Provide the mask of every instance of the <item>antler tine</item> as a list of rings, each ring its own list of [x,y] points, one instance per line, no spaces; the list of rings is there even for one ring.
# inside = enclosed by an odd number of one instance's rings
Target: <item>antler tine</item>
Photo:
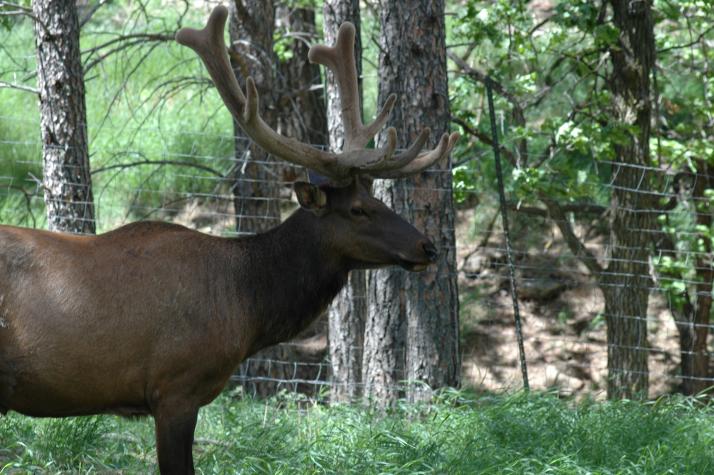
[[[183,28],[176,35],[177,42],[193,49],[202,60],[223,101],[235,119],[248,136],[269,153],[284,160],[309,168],[338,182],[345,182],[358,172],[360,164],[376,163],[392,156],[396,147],[396,137],[388,142],[385,147],[378,149],[349,151],[352,153],[339,154],[320,150],[291,138],[280,135],[266,124],[258,112],[259,97],[254,82],[250,77],[246,81],[246,94],[241,90],[231,68],[224,39],[224,29],[229,10],[220,5],[215,7],[210,15],[206,25],[202,30]]]
[[[417,158],[419,153],[428,139],[430,132],[429,127],[422,130],[417,138],[409,149],[391,159],[386,159],[371,166],[365,166],[364,170],[370,174],[377,172],[396,170],[404,167]],[[394,133],[396,135],[396,129]]]
[[[344,151],[363,149],[385,124],[396,102],[396,95],[389,96],[380,112],[371,124],[364,125],[361,119],[356,66],[354,54],[355,28],[350,22],[344,22],[339,29],[335,46],[315,45],[310,48],[308,57],[311,62],[321,64],[331,70],[335,77],[341,101],[342,117],[345,128],[345,140]],[[353,165],[375,178],[391,178],[418,173],[449,153],[458,135],[443,137],[435,150],[419,154],[429,135],[429,129],[424,129],[407,151],[393,157],[391,153],[385,153],[385,159]],[[388,134],[388,144],[386,148],[389,149],[390,136]]]
[[[355,30],[353,25],[346,23],[341,26],[335,47],[317,45],[310,48],[309,57],[311,61],[325,65],[335,73],[342,103],[342,115],[345,126],[345,147],[341,154],[321,150],[279,134],[264,122],[259,113],[259,96],[253,78],[246,78],[246,93],[242,91],[232,71],[224,39],[224,30],[229,11],[221,4],[213,9],[203,30],[183,28],[176,35],[177,42],[193,49],[201,58],[223,101],[245,133],[267,152],[286,161],[309,168],[337,182],[344,182],[361,173],[366,173],[376,177],[396,177],[421,171],[449,152],[456,136],[443,138],[436,150],[418,155],[429,134],[428,128],[423,131],[408,151],[393,157],[396,146],[396,130],[388,128],[386,144],[382,148],[364,149],[367,144],[385,124],[396,101],[396,96],[392,95],[386,100],[383,108],[371,124],[365,125],[361,121],[354,50]]]
[[[358,86],[358,80],[354,50],[355,36],[356,32],[353,23],[345,22],[340,26],[337,36],[335,46],[315,45],[310,48],[307,56],[310,61],[327,67],[334,75],[337,83],[341,105],[342,118],[345,130],[345,151],[363,149],[385,124],[391,112],[396,101],[396,95],[389,95],[382,109],[373,122],[367,126],[363,124],[360,112],[361,111]]]
[[[372,178],[398,178],[413,175],[419,173],[446,156],[450,153],[459,137],[458,133],[446,134],[443,134],[437,147],[432,150],[423,153],[408,161],[407,164],[399,168],[382,171],[372,172],[369,173]],[[402,154],[404,155],[409,154],[417,143],[415,142],[414,146]],[[400,160],[400,156],[396,156],[394,162]]]
[[[224,38],[224,27],[228,14],[228,10],[220,4],[212,10],[206,25],[202,30],[198,30],[190,28],[181,28],[174,37],[179,44],[192,48],[203,61],[217,88],[219,93],[232,115],[238,117],[242,115],[246,99],[233,74],[222,74],[226,71],[231,71],[231,67],[227,56]]]

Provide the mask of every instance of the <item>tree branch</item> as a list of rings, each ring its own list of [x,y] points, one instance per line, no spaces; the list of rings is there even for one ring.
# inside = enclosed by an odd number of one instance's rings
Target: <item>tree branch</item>
[[[523,106],[519,101],[517,97],[511,93],[500,83],[496,81],[485,73],[471,67],[461,58],[452,52],[447,52],[448,57],[454,61],[461,70],[461,72],[473,80],[486,86],[490,85],[490,87],[509,102],[512,106],[512,115],[514,123],[518,126],[525,128],[526,124],[525,114]],[[526,139],[518,140],[517,149],[520,156],[514,157],[513,164],[525,165],[528,160],[528,148]]]
[[[166,165],[181,166],[193,168],[206,171],[216,176],[223,178],[223,174],[212,168],[204,165],[180,161],[166,160],[150,160],[142,160],[126,163],[116,164],[98,168],[92,170],[91,173],[96,174],[116,169],[124,169],[144,165],[157,165],[161,166]]]
[[[24,195],[27,212],[29,216],[32,221],[32,227],[35,228],[37,227],[36,219],[32,210],[32,200],[37,194],[30,193],[21,186],[13,185],[12,184],[7,187],[9,188],[18,191]]]
[[[489,82],[489,77],[486,73],[473,68],[458,56],[451,52],[447,52],[448,57],[461,69],[461,72],[469,77],[473,80],[485,85]],[[518,110],[522,112],[522,108],[518,99],[501,84],[491,79],[490,82],[493,90],[503,97]]]
[[[475,129],[461,119],[457,118],[452,118],[451,121],[462,127],[466,133],[475,137],[482,142],[489,146],[493,147],[493,142],[491,136],[476,129]],[[512,151],[508,149],[504,146],[500,144],[500,151],[512,166],[516,167],[516,159]]]
[[[161,42],[168,42],[174,40],[174,35],[170,33],[142,33],[136,34],[122,35],[92,48],[82,51],[86,56],[84,68],[85,72],[90,70],[95,66],[110,56],[126,49],[142,45],[146,43]],[[98,53],[102,50],[118,43],[122,43],[102,54]],[[94,54],[99,54],[96,58],[90,60]]]
[[[570,213],[594,215],[603,215],[609,208],[600,205],[589,203],[569,203],[562,205],[558,205],[563,213]],[[510,201],[506,203],[509,210],[522,213],[536,216],[547,217],[551,216],[550,210],[542,208],[530,206],[521,206],[516,202]]]
[[[111,0],[99,0],[84,16],[79,23],[80,30],[87,23],[88,23],[96,12],[103,6],[111,2]]]
[[[13,89],[31,93],[35,94],[39,94],[39,90],[31,87],[19,84],[11,83],[4,81],[0,80],[0,89],[3,88]]]
[[[571,251],[588,269],[595,277],[599,277],[604,270],[597,260],[593,253],[588,249],[584,245],[575,234],[563,208],[556,202],[545,197],[541,197],[541,201],[545,204],[551,217],[553,218]]]
[[[704,37],[714,30],[714,24],[699,34],[696,39],[684,44],[671,46],[671,47],[661,49],[657,51],[657,55],[664,53],[674,50],[688,48],[693,46],[701,42]]]
[[[4,1],[0,1],[0,8],[10,7],[11,8],[16,8],[24,11],[30,13],[32,12],[32,9],[16,3]]]

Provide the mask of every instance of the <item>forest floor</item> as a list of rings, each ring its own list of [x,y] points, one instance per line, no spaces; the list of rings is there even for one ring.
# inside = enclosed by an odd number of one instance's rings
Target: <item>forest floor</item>
[[[562,394],[605,398],[607,366],[606,326],[602,315],[604,300],[601,292],[582,264],[577,262],[564,244],[556,226],[530,220],[514,223],[513,242],[517,285],[530,384],[537,389],[556,389]],[[520,388],[522,384],[504,239],[499,227],[486,240],[483,229],[474,230],[474,211],[459,211],[457,228],[462,354],[462,377],[464,386],[486,391],[499,391]],[[650,398],[673,392],[678,384],[679,352],[677,331],[665,300],[659,293],[652,292],[648,312],[648,340],[645,345],[649,354]],[[582,230],[581,234],[588,234],[585,244],[601,259],[605,251],[601,235],[597,232]]]

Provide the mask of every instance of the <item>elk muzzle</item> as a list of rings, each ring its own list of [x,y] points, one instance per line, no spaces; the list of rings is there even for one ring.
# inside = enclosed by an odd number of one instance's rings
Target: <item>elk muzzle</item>
[[[400,260],[399,265],[406,270],[413,272],[420,272],[426,270],[429,264],[436,262],[438,258],[438,251],[432,242],[426,238],[418,242],[416,246],[417,252],[412,255],[408,255],[401,253],[399,255]]]

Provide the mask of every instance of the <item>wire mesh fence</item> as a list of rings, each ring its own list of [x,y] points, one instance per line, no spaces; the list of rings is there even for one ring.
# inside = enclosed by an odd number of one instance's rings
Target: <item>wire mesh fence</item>
[[[574,161],[569,167],[586,167],[588,173],[573,179],[560,164],[542,161],[552,191],[544,201],[521,191],[514,176],[508,177],[507,195],[515,271],[531,385],[536,390],[553,388],[564,394],[604,396],[609,379],[622,372],[648,375],[650,396],[679,390],[688,380],[714,384],[709,367],[712,258],[712,202],[714,177],[704,168],[673,167],[627,163],[589,157],[587,163]],[[143,51],[127,49],[113,67],[94,61],[103,39],[85,53],[92,93],[103,96],[108,108],[95,113],[89,130],[96,231],[109,231],[129,222],[151,219],[170,221],[215,235],[236,237],[252,234],[243,223],[261,223],[260,228],[276,225],[296,208],[290,185],[306,172],[286,163],[235,152],[236,146],[246,151],[248,142],[210,124],[217,114],[205,92],[206,82],[194,79],[203,72],[196,59],[166,48],[172,67],[145,81],[136,98],[127,92],[127,83],[146,79],[131,75],[142,66]],[[515,389],[522,386],[513,324],[508,268],[490,147],[474,142],[455,153],[456,169],[426,173],[454,173],[457,183],[453,192],[458,201],[455,229],[441,230],[455,233],[457,265],[452,274],[459,282],[462,385],[484,392]],[[0,223],[42,228],[47,225],[42,174],[42,147],[36,110],[19,110],[26,101],[10,100],[0,112]],[[363,388],[361,381],[333,383],[327,322],[324,317],[301,336],[249,359],[232,379],[250,393],[265,395],[284,389],[319,396],[338,383]],[[0,72],[0,87],[12,86],[27,95],[34,92],[35,57],[31,27],[3,34],[0,51],[8,59]],[[181,117],[196,111],[182,104],[153,122],[146,119],[176,105],[181,80],[193,88],[185,102],[200,102],[207,120],[197,124]],[[616,238],[617,213],[646,218],[629,220],[625,233],[647,236],[645,249]],[[497,112],[503,147],[518,159],[518,140],[507,133],[508,113]],[[618,352],[646,355],[645,366],[620,366],[607,358]],[[241,194],[237,182],[254,186],[271,185],[279,190],[271,197]],[[612,304],[630,297],[638,288],[647,295],[647,308],[634,313],[632,306]],[[613,329],[638,324],[645,332],[631,339],[619,337]],[[124,26],[129,34],[144,26],[138,18]],[[260,179],[245,174],[249,164],[263,170]],[[409,205],[412,214],[429,213],[428,207]],[[130,137],[119,142],[106,138],[112,134]],[[152,147],[138,146],[142,138],[150,138]],[[450,190],[410,188],[418,193]],[[114,112],[123,101],[130,111]],[[115,37],[101,29],[98,38]],[[554,137],[542,136],[542,143],[551,143]],[[165,88],[168,75],[177,79]],[[628,199],[612,199],[619,193]]]
[[[711,195],[693,196],[698,180],[712,179],[705,174],[687,173],[685,186],[674,187],[675,172],[664,168],[599,161],[595,165],[609,169],[600,187],[606,199],[597,204],[560,199],[554,203],[564,212],[558,217],[540,203],[509,202],[515,271],[521,308],[531,389],[555,389],[563,394],[604,397],[608,379],[619,372],[647,374],[650,396],[676,391],[688,380],[714,385],[709,369],[709,319],[696,322],[693,315],[703,306],[711,304],[711,282],[702,281],[712,269],[711,247],[702,246],[702,239],[711,239],[697,217],[711,217]],[[279,186],[277,201],[281,216],[236,214],[236,184],[247,157],[235,157],[232,148],[236,138],[229,134],[207,137],[227,152],[216,155],[200,149],[206,140],[205,132],[182,131],[190,153],[166,150],[158,156],[146,157],[131,151],[93,151],[93,181],[97,226],[100,233],[137,220],[156,219],[178,223],[214,235],[237,236],[241,218],[264,219],[274,225],[295,210],[290,184],[305,171],[271,160],[255,164],[268,168],[267,179]],[[457,206],[456,234],[457,276],[459,282],[462,385],[480,391],[504,391],[521,387],[517,347],[513,328],[504,237],[499,223],[496,193],[492,188],[461,191],[463,204]],[[320,398],[332,387],[326,320],[322,318],[300,337],[251,357],[232,378],[249,393],[267,395],[286,389]],[[45,227],[40,133],[19,139],[0,136],[0,214],[3,224]],[[645,254],[627,254],[632,250],[610,239],[608,223],[613,213],[624,211],[652,216],[654,224],[625,231],[651,235]],[[626,289],[641,288],[649,297],[646,313],[633,315],[606,311],[605,292]],[[628,167],[641,176],[627,192],[647,200],[648,205],[614,207],[607,197],[621,188],[616,177]],[[608,329],[618,322],[636,322],[646,327],[646,336],[633,344],[631,340],[608,337]],[[608,367],[608,353],[616,350],[647,354],[644,368]],[[489,156],[466,162],[472,176],[489,176]],[[0,132],[27,118],[22,116],[1,115]],[[707,370],[693,373],[686,363],[696,357],[704,358]],[[568,228],[584,247],[575,250],[562,233]],[[601,269],[596,276],[584,262],[586,250]],[[642,264],[646,273],[630,272],[631,264]],[[692,341],[703,334],[706,342],[697,346]],[[240,199],[261,201],[268,198],[253,196]],[[359,381],[341,384],[363,385]]]

